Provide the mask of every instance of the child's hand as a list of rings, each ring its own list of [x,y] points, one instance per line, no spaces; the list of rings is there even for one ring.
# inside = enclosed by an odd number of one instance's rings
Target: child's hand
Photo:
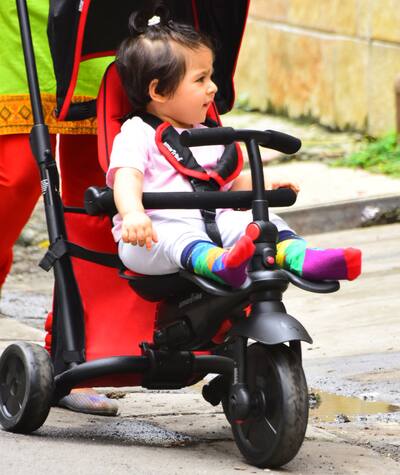
[[[296,182],[284,181],[275,181],[277,182],[272,182],[270,185],[270,189],[275,190],[279,188],[289,188],[295,192],[296,194],[300,191],[300,187],[299,186]]]
[[[131,211],[123,216],[122,229],[122,240],[127,243],[131,243],[133,245],[146,246],[147,250],[152,248],[152,242],[158,242],[158,238],[156,232],[152,226],[152,222],[148,216],[144,212],[138,211]]]

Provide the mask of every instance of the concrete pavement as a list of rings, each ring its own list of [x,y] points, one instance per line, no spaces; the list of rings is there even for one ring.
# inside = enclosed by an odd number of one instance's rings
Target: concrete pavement
[[[293,209],[278,210],[298,232],[306,235],[313,245],[330,247],[341,246],[361,247],[363,254],[363,275],[354,282],[344,282],[339,292],[328,295],[306,293],[292,286],[285,295],[284,301],[288,311],[302,322],[314,339],[313,345],[304,345],[304,365],[309,387],[323,394],[334,393],[348,396],[349,405],[333,407],[334,415],[345,411],[350,423],[325,422],[311,413],[306,440],[298,455],[286,468],[289,473],[300,474],[395,474],[400,473],[400,434],[399,417],[389,405],[382,415],[359,415],[358,406],[353,415],[349,409],[353,401],[383,401],[393,405],[400,404],[400,224],[366,227],[362,226],[396,218],[400,204],[400,180],[353,170],[332,168],[323,162],[303,162],[277,163],[271,160],[264,170],[274,179],[284,178],[300,182],[302,191]],[[0,473],[30,474],[45,470],[48,474],[113,473],[161,474],[260,472],[264,471],[245,464],[233,442],[229,427],[219,407],[213,408],[203,401],[198,386],[175,392],[162,392],[123,388],[112,393],[120,398],[121,416],[112,419],[77,414],[53,407],[44,426],[29,438],[0,431]],[[20,340],[43,343],[44,332],[25,323],[31,322],[41,329],[44,315],[51,304],[52,275],[35,268],[29,261],[29,275],[21,264],[28,259],[26,251],[16,251],[16,266],[4,286],[0,308],[0,352],[13,341]],[[299,135],[295,130],[283,129],[277,124],[260,123],[253,128],[274,128]],[[31,254],[41,254],[33,241]]]
[[[19,322],[12,318],[7,318],[0,314],[0,354],[4,349],[4,348],[14,341],[25,341],[43,344],[45,332],[31,327],[23,323]]]
[[[288,180],[296,182],[300,185],[301,191],[294,206],[286,209],[280,208],[276,210],[286,218],[299,234],[305,235],[400,221],[400,179],[372,173],[359,169],[341,168],[333,167],[328,164],[333,160],[358,149],[362,146],[360,134],[329,131],[315,124],[306,124],[284,118],[262,114],[234,111],[224,116],[224,125],[240,128],[250,128],[260,130],[272,129],[287,133],[301,138],[303,145],[299,152],[293,156],[289,157],[267,149],[261,149],[261,154],[265,164],[264,174],[271,181]]]

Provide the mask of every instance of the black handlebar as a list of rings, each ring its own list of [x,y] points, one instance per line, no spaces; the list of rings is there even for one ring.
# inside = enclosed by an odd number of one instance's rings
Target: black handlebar
[[[232,208],[251,208],[253,196],[253,191],[227,192],[220,192],[165,192],[161,193],[149,192],[143,193],[143,204],[146,209],[183,209]],[[86,212],[90,215],[98,215],[107,214],[112,216],[117,213],[113,196],[113,191],[109,188],[103,188],[92,186],[86,190],[84,200]],[[282,188],[271,191],[265,191],[264,197],[268,202],[269,206],[275,207],[292,205],[296,201],[297,195],[290,189],[286,188]]]
[[[291,206],[296,200],[297,195],[290,189],[283,188],[278,190],[268,191],[264,190],[264,183],[262,163],[258,148],[258,144],[288,154],[297,152],[301,146],[301,141],[295,137],[279,132],[270,130],[264,131],[245,129],[236,130],[230,127],[193,129],[185,130],[180,136],[180,141],[183,146],[198,146],[222,144],[226,145],[236,141],[245,142],[248,149],[252,176],[253,190],[240,192],[205,192],[143,193],[143,204],[146,209],[183,209],[248,208],[252,207],[254,220],[268,218],[267,211],[267,206]],[[87,212],[92,215],[101,214],[116,214],[116,210],[112,190],[106,188],[90,187],[85,194],[85,207]]]
[[[180,141],[183,146],[191,147],[192,146],[215,145],[227,145],[235,141],[235,130],[231,127],[214,127],[216,128],[211,128],[189,129],[182,132],[180,136]]]
[[[280,132],[271,130],[267,130],[261,133],[268,139],[265,141],[259,142],[260,146],[276,150],[288,155],[294,154],[300,150],[302,144],[300,139],[296,137]]]
[[[284,133],[271,130],[262,131],[256,130],[244,129],[236,130],[231,127],[217,127],[215,128],[206,128],[185,130],[180,136],[180,141],[183,146],[195,146],[214,145],[221,144],[226,145],[236,141],[248,142],[253,139],[261,146],[279,151],[286,154],[295,154],[301,147],[301,141],[295,137]]]

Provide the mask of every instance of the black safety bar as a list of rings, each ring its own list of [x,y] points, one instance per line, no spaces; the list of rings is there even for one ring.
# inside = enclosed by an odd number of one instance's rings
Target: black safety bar
[[[286,154],[295,154],[301,147],[301,141],[296,137],[280,132],[272,130],[268,130],[264,131],[247,129],[240,129],[236,130],[231,127],[217,127],[219,128],[190,129],[183,132],[180,136],[180,141],[183,146],[198,146],[222,144],[226,145],[236,141],[247,142],[254,140],[261,146],[279,151]]]
[[[223,208],[245,209],[251,208],[253,196],[253,191],[225,192],[164,192],[160,193],[150,192],[144,192],[142,198],[143,204],[146,209],[192,209]],[[84,204],[86,212],[90,215],[115,215],[117,211],[114,201],[112,188],[92,186],[85,191]],[[295,203],[297,195],[293,190],[286,188],[276,189],[278,190],[265,191],[264,194],[265,199],[271,207],[289,206]]]

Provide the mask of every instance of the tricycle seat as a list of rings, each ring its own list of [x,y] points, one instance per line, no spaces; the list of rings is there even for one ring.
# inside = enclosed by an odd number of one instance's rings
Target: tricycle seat
[[[128,280],[129,284],[139,295],[147,300],[157,302],[172,297],[178,297],[187,294],[204,291],[203,292],[217,296],[224,297],[244,291],[241,289],[233,289],[227,286],[221,285],[213,281],[184,270],[175,273],[163,275],[142,275],[136,274],[128,270],[124,269],[120,271],[120,276],[124,279]]]
[[[142,275],[136,274],[128,270],[124,269],[120,271],[120,276],[128,281],[130,286],[141,296],[147,300],[156,302],[172,297],[178,297],[186,294],[202,292],[221,297],[227,297],[234,294],[249,294],[256,288],[259,290],[284,285],[286,289],[289,282],[298,287],[309,292],[322,293],[331,293],[337,291],[340,287],[339,281],[327,281],[315,282],[304,279],[285,270],[279,269],[253,272],[243,285],[237,289],[226,286],[184,270],[172,274],[160,275]]]

